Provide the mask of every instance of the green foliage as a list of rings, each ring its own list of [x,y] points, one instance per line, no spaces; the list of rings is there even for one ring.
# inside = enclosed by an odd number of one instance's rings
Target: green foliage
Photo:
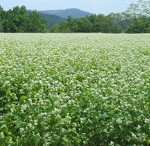
[[[3,11],[3,9],[0,5],[0,32],[4,31],[3,30],[3,28],[2,21],[3,23],[2,19]]]
[[[149,33],[150,31],[149,32],[150,25],[149,27],[150,21],[150,1],[139,0],[138,2],[134,4],[135,3],[130,4],[126,11],[121,13],[117,13],[117,14],[112,13],[107,16],[101,14],[97,15],[95,15],[93,14],[84,18],[76,19],[69,17],[67,21],[53,26],[50,30],[50,32],[93,32],[112,33],[118,33],[122,32],[133,33]]]
[[[16,6],[11,11],[11,9],[7,11],[3,11],[0,15],[2,22],[0,25],[3,29],[4,32],[15,32],[13,33],[20,32],[45,32],[46,26],[46,21],[42,18],[40,14],[39,14],[35,11],[33,11],[30,13],[27,11],[25,6],[20,6],[22,7]]]
[[[3,26],[1,22],[0,23],[0,32],[4,31],[3,30]]]
[[[126,32],[131,33],[148,33],[149,31],[149,29],[148,29],[150,25],[150,1],[139,0],[138,3],[134,4],[130,4],[126,12],[127,13],[130,15],[130,19],[132,19],[132,22],[128,27],[126,31]]]
[[[116,24],[120,26],[123,32],[126,32],[124,31],[128,28],[126,27],[130,27],[128,26],[132,23],[132,19],[130,18],[130,14],[125,13],[127,12],[124,12],[120,13],[112,13],[108,15],[113,19]]]
[[[135,18],[133,19],[140,17],[138,16],[143,16],[143,15],[147,17],[150,17],[150,1],[148,0],[138,0],[138,2],[136,3],[131,3],[128,8],[127,7],[126,13],[130,14],[130,17]]]
[[[1,34],[0,37],[0,142],[1,146],[43,146],[69,146],[73,145],[94,146],[101,146],[110,145],[114,146],[141,145],[150,145],[149,133],[150,129],[150,117],[149,113],[150,109],[149,103],[150,93],[150,38],[150,34],[140,35],[131,35],[123,34],[119,35],[109,34],[94,34]]]
[[[42,11],[46,14],[42,14],[42,12],[33,11],[27,11],[25,6],[18,7],[18,6],[14,7],[12,10],[4,11],[2,7],[0,5],[0,32],[34,32],[32,33],[39,32],[56,32],[61,33],[66,32],[64,33],[77,32],[82,32],[86,33],[91,32],[112,33],[119,33],[123,32],[132,33],[149,33],[150,31],[150,1],[142,0],[140,0],[136,3],[131,3],[127,9],[127,10],[121,13],[117,13],[117,14],[112,13],[106,16],[101,14],[97,15],[93,14],[82,18],[73,18],[69,16],[67,20],[64,19],[54,15],[46,15],[50,12],[44,11]],[[67,11],[72,11],[72,9],[70,10],[66,10],[65,16],[69,15]],[[81,11],[77,9],[73,12]],[[48,31],[48,27],[50,27],[49,29]],[[63,14],[63,11],[59,11],[62,12]]]
[[[46,14],[45,14],[38,12],[41,16],[42,17],[47,21],[47,24],[48,28],[53,26],[53,25],[66,20],[66,19],[60,17],[56,15],[52,15],[48,14],[50,15]]]
[[[106,16],[99,14],[101,15],[91,15],[83,18],[73,19],[72,17],[68,17],[68,20],[66,22],[62,22],[53,26],[54,27],[50,28],[50,32],[95,32],[112,33],[117,33],[121,32],[121,28],[117,25],[116,25],[113,20],[110,16]]]
[[[126,32],[129,33],[150,33],[150,29],[149,31],[150,25],[150,17],[142,16],[132,22],[130,26],[127,28]]]
[[[39,15],[36,11],[32,11],[31,13],[30,11],[30,14],[28,18],[28,19],[27,23],[28,21],[27,26],[27,32],[45,32],[46,30],[46,21],[42,18],[40,14]]]
[[[114,20],[116,24],[120,25],[123,31],[129,33],[147,33],[149,32],[150,16],[150,1],[139,0],[138,2],[134,4],[135,3],[130,4],[126,11],[122,13],[113,14],[113,13],[109,15],[114,19]]]

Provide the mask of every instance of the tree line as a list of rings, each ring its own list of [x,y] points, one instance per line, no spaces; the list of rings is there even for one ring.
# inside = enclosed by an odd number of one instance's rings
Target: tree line
[[[113,19],[115,20],[116,24],[118,24],[121,28],[123,32],[130,33],[150,33],[150,1],[144,0],[138,0],[138,2],[134,4],[135,3],[130,4],[128,8],[124,12],[115,14],[110,14]]]
[[[42,18],[40,14],[33,10],[34,11],[28,11],[25,6],[20,6],[22,7],[17,6],[12,9],[13,10],[4,11],[2,7],[0,5],[0,32],[9,32],[13,33],[24,32],[46,32],[47,30],[46,20]]]
[[[92,15],[82,18],[74,19],[70,17],[68,17],[67,21],[63,22],[60,23],[55,25],[51,28],[50,27],[50,32],[93,32],[112,33],[122,33],[120,32],[129,33],[150,33],[150,1],[139,0],[138,2],[134,4],[130,4],[126,11],[125,11],[121,13],[112,13],[106,16],[101,14],[97,15],[92,14]]]
[[[73,19],[70,15],[67,20],[68,21],[59,22],[61,23],[54,25],[51,29],[50,27],[50,32],[84,32],[97,32],[112,33],[117,33],[121,32],[121,27],[114,22],[112,17],[108,16],[105,16],[101,14],[97,15],[93,14],[92,15],[84,17],[85,18],[81,18]]]
[[[126,11],[125,11],[121,13],[112,13],[108,15],[98,14],[100,15],[93,14],[89,16],[87,16],[83,18],[76,18],[76,19],[69,16],[67,20],[54,25],[52,27],[48,28],[46,20],[36,11],[28,11],[25,6],[18,7],[18,6],[14,7],[12,10],[4,11],[2,7],[0,5],[0,32],[54,32],[62,32],[66,33],[73,32],[81,32],[85,33],[90,32],[114,33],[122,33],[120,32],[129,33],[150,33],[150,1],[144,0],[140,0],[135,4],[130,4]]]

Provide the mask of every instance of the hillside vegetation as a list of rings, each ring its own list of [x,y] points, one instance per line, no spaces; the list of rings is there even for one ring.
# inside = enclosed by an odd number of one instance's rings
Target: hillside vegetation
[[[71,9],[59,10],[52,10],[38,11],[39,12],[43,14],[53,15],[51,14],[56,15],[64,19],[67,19],[69,15],[70,16],[74,18],[80,18],[85,17],[91,15],[91,13],[83,11],[79,9],[75,8],[69,8]]]
[[[3,9],[0,5],[0,32],[22,33],[27,32],[32,32],[36,33],[41,32],[69,33],[74,32],[82,32],[86,33],[90,32],[113,33],[150,33],[150,1],[143,0],[139,0],[138,2],[134,4],[130,4],[126,11],[125,11],[121,13],[112,13],[107,15],[101,14],[95,15],[97,14],[93,14],[77,9],[56,10],[38,11],[35,10],[31,11],[27,10],[25,6],[18,7],[18,6],[14,7],[14,8],[7,11],[3,10]]]

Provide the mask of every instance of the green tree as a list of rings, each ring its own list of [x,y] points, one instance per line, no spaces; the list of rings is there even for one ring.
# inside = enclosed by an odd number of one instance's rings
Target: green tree
[[[3,16],[4,20],[3,18],[3,31],[6,32],[14,32],[15,29],[13,28],[15,27],[13,21],[13,14],[12,10],[7,10],[9,11],[4,11]]]
[[[127,29],[128,26],[132,23],[132,19],[130,18],[130,14],[126,13],[127,12],[124,12],[120,13],[112,13],[108,15],[113,19],[113,20],[116,24],[120,26],[123,32]]]
[[[115,24],[113,20],[109,15],[107,16],[101,15],[103,14],[99,14],[97,17],[97,18],[94,24],[93,23],[94,32],[98,32],[111,33],[116,33],[121,32],[121,28],[116,24]]]
[[[88,18],[89,17],[85,17],[85,18],[76,19],[77,25],[77,30],[76,28],[75,32],[90,32],[91,30],[91,23]]]
[[[4,31],[3,30],[3,18],[2,17],[3,13],[3,9],[0,5],[0,32]]]
[[[60,27],[60,24],[57,24],[53,25],[53,26],[49,28],[49,32],[56,33],[60,32],[59,25]]]
[[[26,26],[27,20],[26,22],[28,15],[27,11],[25,7],[26,6],[23,6],[19,8],[19,6],[14,7],[11,11],[11,9],[7,11],[5,11],[4,16],[4,32],[26,32]]]
[[[14,13],[13,22],[15,27],[15,31],[18,32],[26,32],[26,27],[28,15],[27,11],[25,7],[25,6],[20,7],[20,9],[17,5],[17,7],[13,8],[13,15]]]
[[[27,32],[45,32],[46,30],[46,25],[47,27],[46,22],[43,18],[42,18],[40,14],[36,13],[38,12],[34,10],[35,11],[30,12],[29,17],[28,15],[27,26]]]
[[[72,17],[68,17],[67,21],[65,21],[53,26],[51,29],[51,32],[99,32],[110,33],[114,33],[121,32],[121,27],[114,23],[113,18],[109,16],[105,16],[100,14],[101,15],[93,15],[82,18],[73,19]]]
[[[135,21],[127,28],[126,32],[129,33],[150,33],[150,28],[149,30],[150,26],[150,16],[148,19],[146,16],[142,16]]]
[[[96,24],[98,20],[97,15],[95,14],[91,14],[93,15],[88,16],[88,19],[91,23],[91,32],[97,32],[97,29]]]
[[[127,10],[126,13],[130,15],[130,20],[131,18],[132,22],[128,27],[126,31],[126,32],[131,33],[144,33],[149,32],[150,16],[150,1],[139,0],[138,3],[134,4],[130,4],[130,5]]]
[[[139,0],[138,2],[138,6],[140,13],[140,15],[143,15],[147,17],[150,17],[150,1],[144,0]]]
[[[45,32],[47,27],[46,26],[46,22],[42,17],[42,16],[35,11],[28,12],[25,6],[20,6],[22,7],[17,6],[12,9],[13,10],[4,11],[3,14],[3,31],[6,32],[37,32]]]
[[[70,32],[77,32],[78,27],[76,19],[73,19],[70,15],[67,20],[68,24],[67,27],[69,28]]]

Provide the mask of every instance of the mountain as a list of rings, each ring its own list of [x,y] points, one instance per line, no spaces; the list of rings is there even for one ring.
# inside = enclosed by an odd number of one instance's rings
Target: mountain
[[[56,15],[64,19],[67,19],[69,15],[70,16],[74,18],[79,18],[84,17],[90,15],[91,15],[91,13],[84,11],[81,10],[76,8],[69,8],[71,9],[59,10],[52,10],[38,11],[39,13],[51,15]]]
[[[58,23],[62,21],[63,21],[67,20],[56,15],[50,14],[44,14],[38,11],[36,12],[39,13],[42,17],[43,18],[46,20],[48,28],[49,27],[53,26],[53,25]],[[27,10],[28,13],[31,13],[32,10]]]
[[[40,12],[38,12],[47,22],[48,27],[52,27],[51,26],[58,23],[62,21],[65,21],[66,19],[59,17],[60,16],[49,14],[51,15],[47,14],[44,14]]]
[[[71,9],[59,10],[51,10],[37,11],[42,17],[46,19],[48,26],[49,27],[50,27],[55,24],[60,23],[58,22],[65,21],[68,17],[69,16],[70,16],[74,18],[79,18],[84,17],[90,15],[91,15],[91,13],[84,11],[83,11],[79,9],[73,8],[69,8]]]

